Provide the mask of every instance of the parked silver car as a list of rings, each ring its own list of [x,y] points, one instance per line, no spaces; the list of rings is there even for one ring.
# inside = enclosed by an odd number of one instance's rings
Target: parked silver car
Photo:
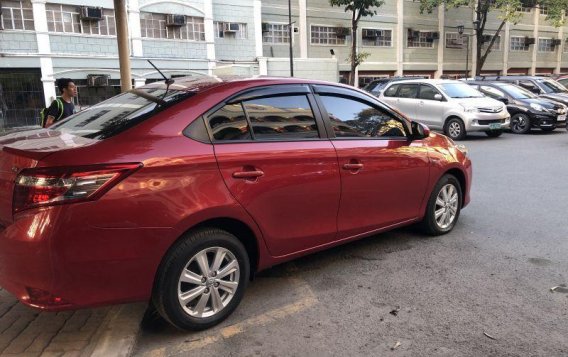
[[[383,90],[379,98],[397,109],[413,120],[424,123],[433,129],[441,130],[452,139],[457,140],[463,139],[469,131],[482,131],[491,137],[501,136],[502,130],[510,128],[510,116],[504,103],[487,97],[475,89],[460,81],[448,80],[419,79],[415,80],[397,81],[390,84]]]

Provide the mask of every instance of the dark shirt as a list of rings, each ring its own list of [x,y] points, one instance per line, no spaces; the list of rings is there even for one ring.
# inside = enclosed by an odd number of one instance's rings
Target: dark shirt
[[[60,99],[63,104],[63,112],[62,116],[58,106],[57,100],[54,100],[50,106],[48,112],[48,116],[53,116],[54,118],[54,122],[56,122],[65,118],[73,114],[74,114],[74,105],[72,102],[68,103],[64,100],[60,98]]]

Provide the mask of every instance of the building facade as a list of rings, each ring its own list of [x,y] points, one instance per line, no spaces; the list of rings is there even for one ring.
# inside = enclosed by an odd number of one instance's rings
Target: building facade
[[[151,61],[168,76],[226,74],[249,75],[263,74],[285,76],[290,74],[289,47],[292,40],[295,76],[333,81],[345,80],[350,67],[348,60],[351,45],[350,16],[341,8],[329,6],[329,0],[293,0],[291,9],[293,32],[291,40],[288,28],[288,2],[284,0],[127,0],[129,40],[133,87],[162,78],[146,60]],[[79,87],[78,108],[92,105],[120,92],[120,81],[115,19],[112,0],[99,0],[94,6],[91,0],[0,0],[0,127],[37,124],[39,111],[57,95],[55,80],[62,77],[72,78]],[[415,75],[459,77],[465,74],[467,45],[469,39],[468,67],[470,72],[475,62],[474,38],[459,36],[456,26],[464,24],[466,35],[472,33],[473,12],[468,6],[446,11],[443,7],[431,14],[419,14],[419,3],[409,0],[386,0],[375,16],[362,19],[357,33],[359,51],[370,55],[358,69],[359,86],[377,77],[400,75]],[[568,57],[564,28],[553,28],[545,19],[545,9],[525,8],[520,24],[506,26],[483,69],[487,74],[550,74],[568,71]],[[495,13],[486,26],[489,33],[500,25]],[[533,39],[534,44],[528,44],[527,39]]]

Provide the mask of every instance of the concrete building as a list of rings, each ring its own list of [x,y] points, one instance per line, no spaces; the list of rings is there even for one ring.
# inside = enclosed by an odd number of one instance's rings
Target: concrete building
[[[0,127],[37,124],[37,112],[56,96],[55,79],[63,77],[73,78],[79,88],[78,107],[91,105],[118,93],[120,89],[118,53],[112,0],[100,0],[94,4],[89,0],[0,0]],[[290,72],[288,21],[288,2],[283,0],[127,0],[133,87],[162,78],[147,62],[148,58],[168,76],[215,74],[272,75],[288,76]],[[464,7],[447,11],[441,8],[434,14],[419,14],[419,3],[408,0],[387,0],[375,16],[362,19],[357,34],[360,50],[371,54],[359,68],[359,85],[378,77],[397,75],[462,76],[465,69],[466,47],[457,34],[456,26],[465,24],[465,33],[471,33],[473,15],[471,9]],[[292,0],[294,76],[336,81],[345,79],[350,66],[347,60],[351,44],[350,17],[341,7],[330,8],[328,0]],[[499,46],[490,56],[484,68],[485,73],[509,73],[548,74],[568,71],[568,56],[562,56],[566,50],[563,28],[557,29],[547,23],[541,9],[528,8],[519,25],[507,25],[501,36]],[[496,29],[499,23],[495,15],[487,25],[487,29]],[[475,50],[470,45],[469,68],[474,64]],[[535,45],[526,45],[525,38],[535,38]]]

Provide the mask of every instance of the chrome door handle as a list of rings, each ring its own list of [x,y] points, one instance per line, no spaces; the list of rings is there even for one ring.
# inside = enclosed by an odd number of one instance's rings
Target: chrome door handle
[[[364,165],[361,163],[348,163],[343,165],[343,168],[347,170],[358,170],[362,168],[363,168]]]
[[[245,179],[256,178],[260,177],[264,175],[264,172],[259,170],[254,170],[256,171],[241,171],[235,172],[232,174],[233,178],[243,178]]]

